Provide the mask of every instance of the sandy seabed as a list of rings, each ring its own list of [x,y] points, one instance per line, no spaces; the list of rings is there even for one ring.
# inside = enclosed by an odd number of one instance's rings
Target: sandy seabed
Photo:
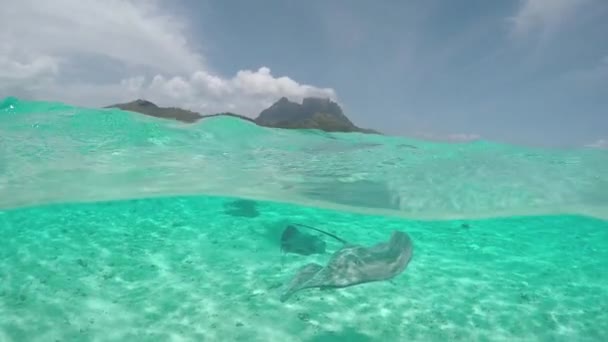
[[[465,221],[410,221],[379,216],[358,215],[283,204],[210,197],[182,197],[100,203],[46,206],[0,212],[0,341],[385,341],[608,341],[608,221],[573,216],[527,217]],[[406,271],[390,282],[378,282],[337,290],[304,290],[283,304],[279,300],[280,288],[307,262],[325,263],[340,244],[326,237],[328,253],[314,256],[280,255],[279,236],[288,223],[302,223],[322,228],[350,241],[368,245],[387,240],[392,230],[404,230],[414,241],[414,256]]]

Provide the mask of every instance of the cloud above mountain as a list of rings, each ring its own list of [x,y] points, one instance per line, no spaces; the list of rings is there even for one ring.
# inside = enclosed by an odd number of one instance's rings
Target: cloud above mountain
[[[297,100],[307,96],[322,96],[337,99],[334,89],[302,84],[286,76],[274,76],[269,68],[262,66],[255,70],[239,70],[231,78],[215,73],[202,52],[203,47],[192,43],[187,20],[170,10],[171,2],[158,0],[132,1],[59,0],[51,2],[24,0],[4,7],[0,13],[3,29],[0,34],[0,97],[15,96],[28,99],[57,100],[79,105],[96,106],[131,100],[135,97],[145,98],[164,106],[177,105],[204,112],[211,112],[228,110],[248,115],[254,115],[283,95]]]

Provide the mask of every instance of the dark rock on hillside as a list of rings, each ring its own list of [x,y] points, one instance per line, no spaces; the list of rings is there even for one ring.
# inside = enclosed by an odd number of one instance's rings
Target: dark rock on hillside
[[[331,132],[355,132],[378,133],[372,130],[359,128],[348,119],[338,104],[326,98],[304,98],[302,104],[289,101],[287,98],[283,97],[270,107],[260,113],[255,122],[263,126],[282,128],[309,129],[318,129]]]
[[[281,122],[289,122],[297,119],[301,114],[301,105],[297,103],[291,102],[285,97],[283,97],[268,108],[262,111],[255,120],[258,124],[271,126]]]

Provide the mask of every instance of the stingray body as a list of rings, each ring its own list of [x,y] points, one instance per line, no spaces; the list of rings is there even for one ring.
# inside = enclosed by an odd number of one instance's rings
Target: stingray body
[[[295,227],[298,226],[313,230],[328,236],[344,244],[348,243],[347,241],[335,235],[323,230],[313,227],[295,223],[297,224],[287,226],[283,232],[281,239],[281,252],[294,253],[302,255],[321,254],[325,253],[326,247],[326,243],[320,237],[302,232]]]
[[[320,254],[325,253],[326,247],[326,242],[316,236],[299,231],[294,225],[288,225],[281,236],[281,251],[288,253],[294,253],[302,255]]]
[[[333,254],[328,263],[325,267],[315,263],[310,263],[302,267],[287,286],[279,299],[283,302],[287,300],[295,293],[306,288],[341,288],[376,281],[388,280],[403,272],[411,260],[413,252],[413,245],[411,239],[406,233],[394,230],[389,241],[366,247],[358,245],[347,245]]]

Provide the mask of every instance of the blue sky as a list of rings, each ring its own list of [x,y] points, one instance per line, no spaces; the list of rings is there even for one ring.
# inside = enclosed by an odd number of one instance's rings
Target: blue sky
[[[411,1],[224,1],[109,1],[101,5],[91,1],[57,0],[55,8],[37,9],[35,1],[25,0],[3,19],[10,21],[32,17],[49,26],[44,45],[40,33],[19,31],[19,22],[12,33],[0,33],[4,41],[15,41],[0,57],[0,94],[39,99],[54,99],[82,105],[101,105],[143,96],[162,105],[178,105],[205,112],[229,110],[252,116],[282,95],[298,100],[305,96],[329,96],[339,101],[348,116],[360,126],[375,128],[387,133],[446,140],[464,140],[477,138],[521,144],[556,146],[605,145],[608,137],[608,37],[608,2],[603,0]],[[74,19],[73,15],[84,17],[90,21]],[[19,45],[27,38],[32,44]]]

